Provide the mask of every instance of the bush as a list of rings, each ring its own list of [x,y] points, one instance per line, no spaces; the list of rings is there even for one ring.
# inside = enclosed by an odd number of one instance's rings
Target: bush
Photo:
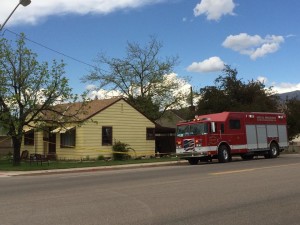
[[[116,141],[115,139],[113,146],[112,145],[113,155],[114,160],[123,160],[130,159],[130,155],[128,154],[129,150],[131,150],[130,146],[127,144],[120,141]]]
[[[97,160],[105,160],[105,157],[103,155],[99,155],[97,158]]]

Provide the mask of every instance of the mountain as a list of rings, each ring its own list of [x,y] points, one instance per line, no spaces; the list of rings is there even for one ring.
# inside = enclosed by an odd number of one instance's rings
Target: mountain
[[[295,99],[300,100],[300,90],[295,91],[289,92],[278,94],[276,95],[279,96],[282,101],[283,99],[283,101],[287,99],[288,97],[288,99],[297,98]]]

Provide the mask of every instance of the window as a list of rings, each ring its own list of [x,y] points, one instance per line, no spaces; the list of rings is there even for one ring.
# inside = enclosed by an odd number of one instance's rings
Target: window
[[[0,124],[0,136],[7,136],[7,132],[4,127],[3,128]]]
[[[61,133],[60,136],[60,147],[63,148],[73,148],[75,147],[76,139],[76,129],[74,128],[72,129],[71,129],[65,132],[66,133]]]
[[[208,126],[205,122],[205,124],[201,123],[199,124],[191,124],[190,127],[190,135],[203,135],[208,133]]]
[[[206,123],[199,123],[197,124],[185,125],[181,125],[177,126],[176,136],[177,135],[179,137],[183,137],[195,135],[204,135],[208,133],[208,124]]]
[[[177,135],[178,137],[182,137],[187,136],[191,133],[190,132],[189,133],[190,129],[189,125],[179,125],[181,126],[177,126],[176,136]]]
[[[155,128],[146,128],[146,140],[155,140]]]
[[[34,145],[34,130],[31,130],[29,131],[24,134],[24,145]]]
[[[240,129],[241,128],[240,121],[241,120],[236,120],[232,119],[230,120],[229,121],[229,125],[230,129]]]
[[[221,126],[220,130],[222,134],[223,133],[225,132],[224,123],[222,123]]]
[[[112,127],[102,127],[102,145],[112,145]]]

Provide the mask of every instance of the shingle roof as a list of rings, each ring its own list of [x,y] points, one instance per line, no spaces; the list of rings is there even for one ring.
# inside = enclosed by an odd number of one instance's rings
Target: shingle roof
[[[122,99],[124,100],[124,99],[120,97],[116,97],[116,98],[107,99],[95,100],[88,101],[84,103],[83,102],[69,103],[56,105],[53,107],[53,111],[59,112],[59,114],[68,117],[74,116],[75,121],[82,121],[87,119],[91,117],[110,106],[118,101]],[[49,118],[53,117],[53,112],[47,110],[46,112],[43,112],[46,117]]]
[[[172,111],[166,111],[164,115],[159,119],[155,121],[158,124],[163,127],[176,128],[176,124],[180,121],[184,121],[185,120]]]

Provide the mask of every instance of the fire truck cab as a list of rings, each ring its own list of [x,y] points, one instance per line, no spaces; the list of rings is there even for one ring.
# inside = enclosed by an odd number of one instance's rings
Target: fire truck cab
[[[254,156],[262,155],[266,158],[276,158],[284,149],[288,147],[288,143],[286,119],[286,115],[282,113],[254,112],[224,112],[220,113],[196,116],[194,120],[181,122],[177,124],[176,141],[176,152],[180,158],[188,160],[191,165],[198,164],[199,161],[210,161],[217,158],[219,162],[223,163],[231,161],[233,155],[240,155],[245,160],[253,159]]]

